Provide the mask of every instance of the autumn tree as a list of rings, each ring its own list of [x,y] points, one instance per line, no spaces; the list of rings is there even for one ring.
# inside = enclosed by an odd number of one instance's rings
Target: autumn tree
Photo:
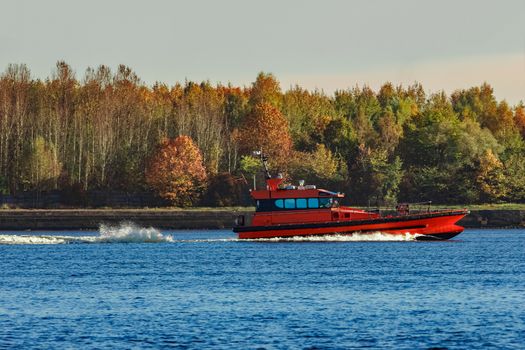
[[[224,97],[224,140],[224,147],[222,163],[225,167],[223,169],[231,173],[237,168],[239,157],[239,128],[248,111],[248,94],[246,91],[239,88],[235,88],[230,85],[227,87],[221,87],[219,88]]]
[[[52,75],[52,80],[47,81],[46,92],[44,96],[44,104],[48,117],[49,126],[45,126],[46,130],[45,136],[54,146],[53,151],[56,159],[67,159],[72,161],[63,162],[67,172],[75,175],[77,162],[76,160],[78,144],[79,129],[86,126],[83,124],[78,124],[78,120],[75,120],[75,109],[77,108],[78,84],[73,69],[65,61],[57,61],[55,70]]]
[[[260,73],[250,87],[187,81],[170,86],[161,82],[148,87],[129,66],[121,65],[112,70],[104,65],[87,69],[84,76],[77,79],[73,67],[59,60],[48,78],[41,80],[31,76],[29,68],[23,64],[10,64],[0,76],[0,191],[8,195],[27,190],[52,188],[62,190],[74,187],[86,192],[112,189],[129,193],[149,191],[146,176],[155,149],[164,138],[173,139],[180,135],[190,136],[201,153],[203,165],[217,186],[223,180],[229,183],[243,175],[251,182],[250,158],[245,157],[257,148],[269,154],[272,171],[279,169],[296,179],[304,178],[325,186],[350,190],[351,199],[367,204],[368,199],[391,202],[397,195],[401,200],[414,201],[430,199],[444,203],[473,203],[481,201],[525,201],[525,109],[523,103],[513,106],[495,97],[492,87],[488,83],[447,94],[443,92],[427,96],[422,85],[418,83],[405,87],[386,82],[376,91],[367,86],[338,90],[332,96],[297,86],[282,92],[278,79],[270,73]],[[51,163],[61,170],[60,178],[47,176]]]
[[[525,107],[522,102],[520,105],[519,105],[515,108],[514,117],[515,123],[519,131],[524,139],[525,139]]]
[[[22,182],[24,185],[25,189],[36,190],[48,190],[53,189],[56,182],[62,170],[62,164],[56,159],[54,151],[54,146],[44,140],[42,137],[38,136],[34,141],[32,145],[27,148],[23,155],[24,164],[22,172]]]
[[[294,148],[300,151],[311,151],[315,150],[317,143],[324,143],[324,131],[331,120],[337,116],[335,109],[328,96],[318,91],[310,92],[297,86],[283,94],[282,112],[289,122],[292,139],[294,144]]]
[[[314,152],[294,152],[291,161],[291,168],[290,175],[294,180],[303,179],[310,183],[320,185],[331,185],[339,181],[343,181],[347,174],[346,170],[346,166],[342,160],[322,144],[318,144]]]
[[[202,152],[204,164],[206,165],[208,171],[213,174],[219,172],[219,163],[223,152],[225,128],[224,97],[220,89],[216,89],[208,82],[204,82],[200,84],[188,83],[184,88],[184,92],[183,99],[176,112],[176,119],[179,128],[178,133],[182,135],[186,134],[191,136]]]
[[[480,86],[471,88],[467,90],[459,90],[453,93],[451,97],[452,104],[461,119],[470,118],[474,119],[480,123],[481,127],[489,129],[499,141],[505,140],[515,127],[512,110],[505,101],[498,102],[494,96],[493,89],[489,84],[485,83]]]
[[[29,131],[35,127],[35,123],[30,121],[30,109],[32,102],[30,101],[31,81],[29,68],[25,65],[21,64],[10,64],[0,78],[0,160],[1,172],[11,192],[15,192],[19,189],[22,166],[22,162],[23,152],[27,145]]]
[[[174,205],[183,206],[187,206],[195,203],[200,197],[205,187],[207,177],[201,154],[199,150],[190,137],[186,136],[180,136],[175,139],[166,139],[160,144],[148,163],[146,171],[146,182],[159,196],[165,199]]]
[[[248,154],[255,150],[261,150],[270,157],[272,164],[283,167],[286,163],[291,151],[292,144],[287,120],[283,116],[277,108],[267,103],[256,105],[251,112],[245,119],[241,127],[240,134],[240,138],[241,152]]]
[[[281,105],[281,90],[280,85],[274,75],[269,73],[260,72],[257,77],[251,88],[250,93],[249,104],[253,107],[260,104],[269,104],[277,108]]]
[[[477,174],[476,181],[480,188],[481,192],[481,199],[486,202],[493,202],[499,200],[505,196],[506,189],[504,185],[504,168],[502,163],[490,149],[485,151],[485,152],[479,161],[480,163],[479,170]]]

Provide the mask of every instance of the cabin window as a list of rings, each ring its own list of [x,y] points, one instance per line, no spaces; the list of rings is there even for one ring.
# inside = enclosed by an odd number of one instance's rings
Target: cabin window
[[[319,199],[317,198],[309,198],[308,201],[308,208],[319,208]]]
[[[256,200],[256,210],[260,212],[287,210],[299,209],[300,210],[310,208],[310,209],[329,208],[337,207],[338,205],[337,199],[331,198],[319,198],[292,198],[270,199],[266,199]]]
[[[332,203],[332,199],[330,198],[320,198],[319,201],[319,207],[324,208],[330,208]]]
[[[295,207],[295,199],[285,199],[284,201],[284,205],[286,209],[294,209]]]
[[[304,198],[298,198],[300,199],[296,199],[296,208],[300,209],[304,209],[307,208],[307,200]]]

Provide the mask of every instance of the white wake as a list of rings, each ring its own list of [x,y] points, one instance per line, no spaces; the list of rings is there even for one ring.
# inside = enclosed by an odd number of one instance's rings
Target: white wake
[[[0,244],[24,245],[37,244],[64,244],[87,243],[162,243],[166,242],[189,243],[223,242],[359,242],[368,241],[372,242],[391,241],[415,241],[419,235],[410,233],[400,234],[392,234],[380,232],[373,232],[345,234],[334,234],[318,236],[314,235],[310,236],[301,236],[270,238],[248,239],[226,238],[182,239],[174,239],[172,235],[163,234],[158,230],[151,227],[147,228],[138,226],[128,222],[116,226],[100,225],[98,235],[96,236],[73,236],[51,235],[26,235],[0,234]]]
[[[390,241],[415,241],[419,234],[406,233],[402,234],[394,234],[379,232],[356,232],[351,234],[339,234],[321,235],[299,236],[285,237],[269,238],[251,239],[247,241],[272,242],[354,242],[369,241],[373,242]]]
[[[97,242],[106,243],[148,243],[169,242],[173,242],[173,237],[170,235],[164,235],[157,229],[150,227],[149,228],[139,227],[132,223],[124,223],[117,226],[111,226],[101,225],[99,229],[99,235]]]
[[[57,244],[80,243],[151,243],[174,242],[172,235],[164,235],[158,230],[151,227],[148,228],[140,227],[132,223],[122,223],[116,226],[100,225],[98,236],[71,236],[49,235],[18,235],[0,234],[0,244]]]

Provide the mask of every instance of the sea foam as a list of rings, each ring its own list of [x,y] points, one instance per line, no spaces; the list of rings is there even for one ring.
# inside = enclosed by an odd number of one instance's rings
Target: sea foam
[[[133,223],[128,222],[113,226],[100,224],[98,236],[72,236],[50,235],[16,235],[4,234],[0,235],[0,244],[57,244],[80,243],[151,243],[174,242],[172,235],[164,235],[158,230],[151,227],[147,228],[138,226]]]
[[[320,235],[300,236],[269,238],[263,238],[250,240],[250,241],[271,242],[351,242],[370,241],[374,242],[387,241],[414,241],[420,235],[411,233],[399,234],[394,234],[379,232],[356,232],[351,234],[340,234]]]
[[[127,223],[122,223],[117,226],[100,225],[99,232],[100,235],[97,242],[106,243],[150,243],[169,242],[173,242],[173,237],[170,235],[164,235],[158,230],[152,227],[146,228],[138,226],[129,222]]]
[[[380,232],[373,232],[345,234],[334,234],[318,236],[301,236],[270,238],[250,239],[223,238],[193,239],[181,239],[175,240],[172,235],[162,234],[159,230],[152,227],[142,227],[130,222],[125,222],[115,226],[100,224],[98,236],[73,236],[51,235],[26,235],[0,234],[0,244],[11,244],[16,245],[29,244],[70,244],[93,243],[163,243],[167,242],[192,243],[221,242],[358,242],[369,241],[373,242],[390,241],[415,241],[419,234],[404,233],[406,234],[392,234]]]

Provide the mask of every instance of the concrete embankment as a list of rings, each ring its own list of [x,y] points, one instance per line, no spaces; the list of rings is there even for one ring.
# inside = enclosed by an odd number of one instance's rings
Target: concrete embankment
[[[0,230],[63,230],[78,229],[83,230],[98,229],[101,224],[115,225],[127,221],[143,226],[150,226],[162,229],[208,229],[231,228],[237,215],[246,214],[248,211],[223,210],[219,209],[205,210],[196,210],[128,209],[78,209],[69,209],[65,210],[0,210]]]
[[[237,215],[249,214],[252,210],[244,209],[235,210],[229,209],[208,209],[204,210],[192,209],[186,210],[156,209],[66,209],[64,210],[0,210],[0,230],[44,230],[97,229],[102,224],[118,224],[125,221],[129,221],[142,226],[150,226],[163,229],[208,229],[231,228]],[[458,223],[467,228],[500,228],[525,227],[525,210],[474,210]]]
[[[459,224],[467,228],[516,228],[525,227],[525,210],[471,210],[471,213],[461,220]]]

